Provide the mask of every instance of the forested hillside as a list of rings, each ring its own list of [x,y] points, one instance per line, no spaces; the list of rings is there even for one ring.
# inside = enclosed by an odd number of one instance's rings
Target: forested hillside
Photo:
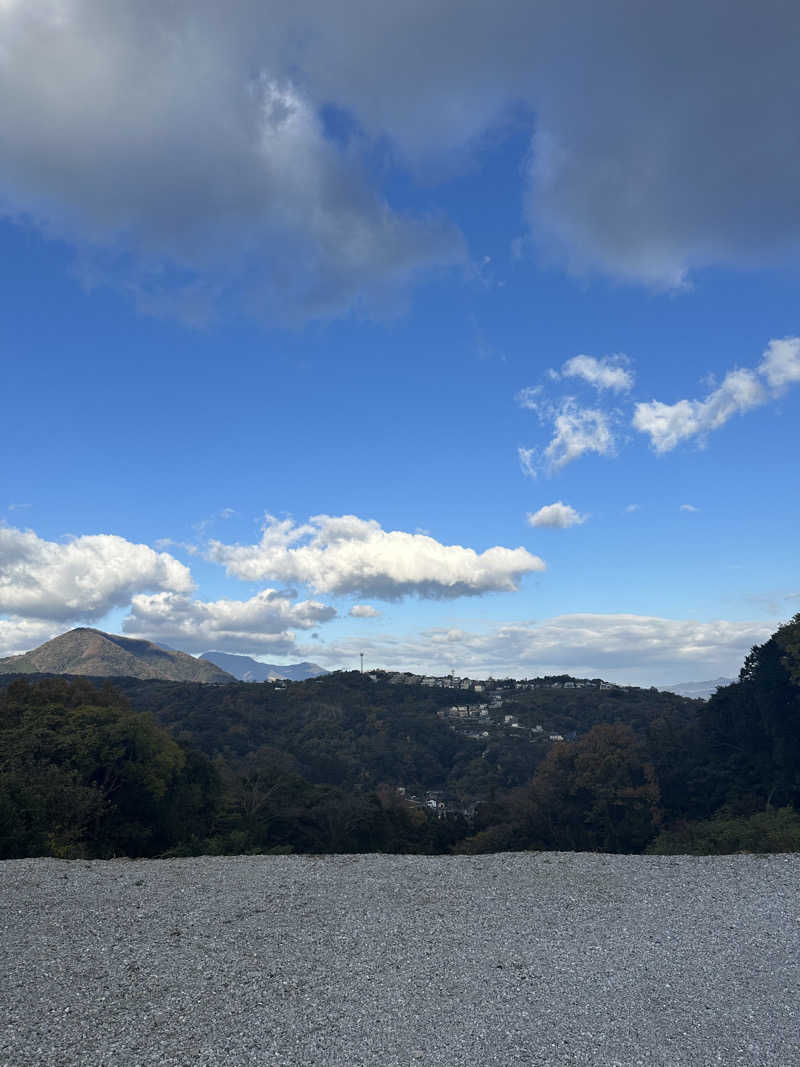
[[[749,655],[738,680],[704,703],[653,690],[498,683],[487,704],[478,695],[343,672],[301,683],[205,685],[125,678],[95,684],[83,679],[2,679],[0,694],[0,855],[138,855],[247,851],[485,851],[512,848],[585,849],[607,851],[723,851],[800,848],[800,615]]]

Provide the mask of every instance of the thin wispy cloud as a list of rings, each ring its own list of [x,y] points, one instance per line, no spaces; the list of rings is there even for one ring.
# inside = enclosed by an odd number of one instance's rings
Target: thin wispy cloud
[[[535,390],[524,390],[518,399],[521,405],[535,412],[541,424],[547,428],[550,434],[550,441],[540,449],[524,447],[518,448],[518,456],[523,473],[534,478],[541,472],[551,475],[555,474],[584,455],[614,456],[617,446],[613,425],[616,419],[616,413],[596,407],[582,406],[573,396],[565,397],[555,403],[544,398]]]
[[[586,355],[578,355],[564,362],[559,371],[551,368],[545,375],[549,388],[542,383],[524,388],[517,393],[516,401],[519,406],[534,413],[541,424],[549,429],[551,435],[548,444],[541,448],[519,447],[518,455],[523,472],[531,478],[542,472],[553,475],[586,454],[613,456],[618,449],[614,425],[618,418],[616,409],[601,408],[595,403],[582,403],[572,394],[555,398],[550,395],[554,386],[564,379],[577,380],[600,394],[604,392],[625,393],[632,388],[634,380],[633,372],[627,368],[631,361],[626,356],[618,355],[597,358]]]
[[[600,391],[607,390],[617,393],[627,393],[633,388],[634,375],[626,366],[630,362],[625,355],[608,356],[601,359],[585,355],[578,355],[566,361],[561,368],[561,376],[571,378],[580,378]]]
[[[770,340],[755,369],[737,368],[729,371],[718,385],[702,400],[682,399],[672,404],[656,400],[634,403],[630,424],[632,428],[649,437],[652,450],[661,455],[694,438],[702,448],[711,433],[721,428],[732,418],[776,401],[790,387],[800,382],[800,336]],[[619,437],[617,427],[623,416],[619,398],[613,408],[581,404],[573,395],[554,399],[542,383],[522,389],[516,396],[517,405],[535,414],[541,424],[552,431],[548,445],[539,448],[524,446],[517,449],[522,472],[534,478],[541,470],[553,475],[584,455],[592,453],[609,457],[617,454]],[[617,393],[628,392],[634,381],[628,357],[609,357],[599,360],[586,356],[578,356],[565,362],[560,371],[549,371],[547,377],[551,383],[559,383],[564,377],[579,378],[599,392],[607,390]]]
[[[742,368],[728,372],[720,385],[701,400],[683,399],[671,404],[655,400],[636,404],[632,422],[634,428],[649,436],[653,450],[658,453],[669,452],[685,441],[695,437],[702,445],[711,432],[720,429],[735,415],[741,415],[775,400],[787,387],[800,381],[800,336],[770,340],[757,367],[753,370]]]

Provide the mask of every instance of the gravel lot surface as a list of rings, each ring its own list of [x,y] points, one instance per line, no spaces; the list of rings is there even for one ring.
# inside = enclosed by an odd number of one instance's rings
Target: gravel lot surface
[[[536,853],[470,857],[252,857],[100,862],[33,860],[0,862],[0,1065],[214,1065],[241,1064],[436,1067],[584,1064],[621,1065],[800,1065],[800,855],[693,858]]]

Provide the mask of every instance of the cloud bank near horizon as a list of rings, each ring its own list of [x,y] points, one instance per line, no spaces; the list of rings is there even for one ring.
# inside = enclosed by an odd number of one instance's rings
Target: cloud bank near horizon
[[[189,653],[198,653],[212,649],[231,652],[289,654],[296,649],[295,633],[289,627],[308,630],[333,619],[337,613],[334,607],[315,601],[293,602],[288,595],[273,589],[265,589],[246,601],[220,600],[211,602],[198,600],[174,593],[140,594],[133,597],[130,613],[123,625],[124,633],[176,646]]]
[[[313,653],[327,665],[356,664],[361,651],[371,665],[418,673],[445,675],[453,668],[458,674],[476,677],[518,677],[557,673],[628,680],[633,684],[669,684],[723,675],[735,677],[752,646],[767,640],[778,624],[748,622],[676,620],[627,614],[574,614],[558,616],[535,623],[493,624],[480,633],[457,627],[439,627],[404,636],[383,635],[302,648],[303,655]]]
[[[477,676],[570,673],[650,684],[736,673],[750,647],[767,639],[777,623],[674,620],[633,615],[571,614],[529,623],[494,623],[479,631],[457,626],[439,626],[400,636],[384,626],[371,634],[327,640],[315,631],[338,617],[362,622],[382,614],[370,605],[357,603],[344,615],[331,605],[312,598],[300,600],[292,589],[265,588],[246,599],[198,599],[189,569],[171,556],[113,535],[86,535],[64,543],[44,541],[32,532],[0,526],[0,605],[0,656],[25,651],[79,623],[98,619],[106,609],[129,606],[122,631],[196,653],[212,648],[256,655],[318,658],[333,667],[355,661],[362,650],[375,665],[432,673],[458,672]],[[390,601],[412,594],[451,599],[455,587],[468,596],[516,583],[521,574],[541,569],[541,561],[522,550],[492,549],[480,554],[460,546],[444,546],[427,535],[383,531],[378,523],[349,516],[315,516],[305,524],[268,518],[261,541],[228,560],[244,581],[266,569],[282,571],[282,580],[324,585],[329,595],[353,596],[355,587],[368,587]],[[548,525],[572,525],[572,508],[559,502],[545,510]],[[302,644],[297,635],[314,631],[314,644]],[[232,546],[219,546],[220,563]],[[438,585],[430,586],[435,571]]]
[[[196,654],[211,648],[256,656],[312,659],[330,668],[356,669],[362,651],[368,666],[423,674],[486,677],[527,677],[564,673],[640,685],[664,685],[724,676],[736,677],[751,646],[767,641],[779,623],[679,620],[633,615],[576,614],[559,616],[533,623],[496,623],[479,632],[457,627],[437,627],[404,634],[388,633],[303,644],[284,624],[307,629],[315,612],[323,606],[264,604],[258,596],[251,602],[196,602],[169,594],[141,597],[124,627],[124,633],[164,643]],[[0,620],[0,649],[7,648],[5,654],[27,650],[64,631],[63,625],[50,631],[45,624],[17,624],[15,628]]]

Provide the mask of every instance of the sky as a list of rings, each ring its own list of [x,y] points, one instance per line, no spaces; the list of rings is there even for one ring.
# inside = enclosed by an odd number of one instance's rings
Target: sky
[[[148,639],[196,654],[216,648],[279,664],[309,659],[329,669],[365,666],[438,674],[529,677],[562,672],[645,686],[736,675],[748,650],[800,610],[800,125],[799,6],[772,0],[641,5],[633,0],[468,0],[401,4],[184,0],[0,0],[0,350],[3,409],[0,473],[0,656],[23,652],[79,624]]]

